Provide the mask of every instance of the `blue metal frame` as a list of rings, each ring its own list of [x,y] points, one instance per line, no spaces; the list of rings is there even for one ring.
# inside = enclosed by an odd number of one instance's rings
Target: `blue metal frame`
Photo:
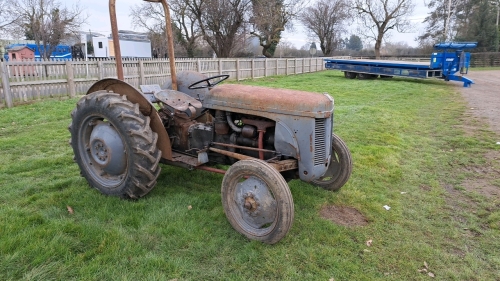
[[[71,46],[67,45],[63,45],[61,44],[56,46],[56,49],[52,52],[50,57],[51,59],[66,60],[71,60],[72,58]],[[13,44],[6,46],[6,51],[4,55],[4,59],[7,61],[9,60],[8,51],[11,47],[12,48],[20,46],[25,46],[33,50],[35,56],[35,60],[41,60],[40,53],[38,46],[39,45],[33,44]],[[40,47],[43,49],[43,46]]]
[[[328,69],[334,69],[346,72],[360,73],[389,76],[398,76],[416,78],[439,78],[448,81],[459,81],[464,83],[464,87],[470,87],[474,82],[470,79],[464,76],[454,74],[458,72],[461,74],[467,74],[470,62],[470,53],[464,51],[464,49],[477,47],[477,43],[473,42],[463,42],[458,43],[443,43],[435,44],[433,48],[444,51],[431,54],[431,62],[428,64],[412,62],[375,60],[357,60],[335,59],[325,59],[325,67]],[[449,49],[453,51],[450,52],[446,51]]]

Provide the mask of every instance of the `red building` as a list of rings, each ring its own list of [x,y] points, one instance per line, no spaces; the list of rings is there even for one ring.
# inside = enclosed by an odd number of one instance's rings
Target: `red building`
[[[26,46],[16,46],[18,47],[11,48],[7,50],[9,58],[9,61],[13,62],[18,61],[34,61],[35,55],[34,50],[33,50]],[[19,66],[13,65],[10,68],[11,75],[21,76],[36,75],[34,66],[26,65]]]

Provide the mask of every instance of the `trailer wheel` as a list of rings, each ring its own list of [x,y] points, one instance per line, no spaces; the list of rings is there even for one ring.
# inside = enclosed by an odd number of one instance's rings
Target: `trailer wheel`
[[[329,167],[325,174],[317,180],[314,180],[313,183],[315,185],[331,191],[336,191],[340,189],[348,180],[352,172],[352,157],[350,152],[346,144],[341,138],[334,134],[332,134],[332,156],[330,162]]]
[[[380,75],[380,78],[385,79],[393,78],[393,76],[384,75]]]
[[[370,79],[371,77],[371,75],[370,74],[362,73],[358,73],[358,76],[357,76],[359,80],[361,80]]]
[[[286,182],[279,172],[267,163],[258,159],[250,159],[248,160],[241,160],[232,165],[227,171],[223,179],[221,191],[223,208],[228,219],[233,228],[251,240],[257,240],[265,243],[272,244],[276,243],[282,239],[287,233],[291,227],[294,219],[294,206],[292,196],[288,186]]]
[[[159,161],[162,153],[156,146],[158,136],[149,126],[150,118],[140,113],[138,105],[128,101],[126,96],[104,91],[98,91],[85,96],[78,101],[77,106],[72,113],[72,122],[68,128],[71,134],[71,143],[75,156],[75,160],[79,166],[82,176],[86,178],[90,186],[94,187],[104,194],[126,198],[136,198],[144,196],[155,186],[157,178],[160,172]]]
[[[355,79],[357,77],[358,73],[354,72],[349,72],[345,71],[344,74],[345,78],[351,79]]]

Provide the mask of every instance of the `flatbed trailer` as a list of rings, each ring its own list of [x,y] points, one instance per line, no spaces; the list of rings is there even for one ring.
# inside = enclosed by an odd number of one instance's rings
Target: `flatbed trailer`
[[[465,42],[463,43],[441,43],[434,45],[434,49],[442,50],[444,51],[432,53],[430,62],[414,62],[402,61],[380,60],[354,59],[325,59],[325,68],[343,71],[346,78],[355,79],[353,78],[363,79],[376,78],[379,76],[382,78],[389,78],[396,76],[425,79],[428,78],[435,78],[463,82],[465,87],[470,87],[474,82],[470,79],[462,75],[467,74],[470,62],[470,53],[464,51],[464,49],[477,47],[477,43],[471,42]],[[461,75],[455,75],[458,71]]]

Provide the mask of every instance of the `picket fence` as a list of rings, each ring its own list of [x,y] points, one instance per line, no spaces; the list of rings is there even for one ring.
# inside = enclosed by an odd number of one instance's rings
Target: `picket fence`
[[[0,62],[0,79],[2,86],[0,90],[0,107],[10,107],[20,103],[52,97],[68,96],[72,97],[86,93],[92,84],[101,79],[112,77],[116,78],[116,62],[112,60],[99,60],[85,61],[81,60],[65,61],[54,61],[18,61]],[[269,76],[299,74],[324,70],[323,58],[282,58],[262,59],[176,59],[176,71],[196,71],[211,76],[222,74],[229,74],[231,79],[240,80],[258,78]],[[170,68],[168,59],[148,59],[144,60],[123,60],[124,81],[136,87],[146,84],[157,84],[162,85],[170,74]]]

